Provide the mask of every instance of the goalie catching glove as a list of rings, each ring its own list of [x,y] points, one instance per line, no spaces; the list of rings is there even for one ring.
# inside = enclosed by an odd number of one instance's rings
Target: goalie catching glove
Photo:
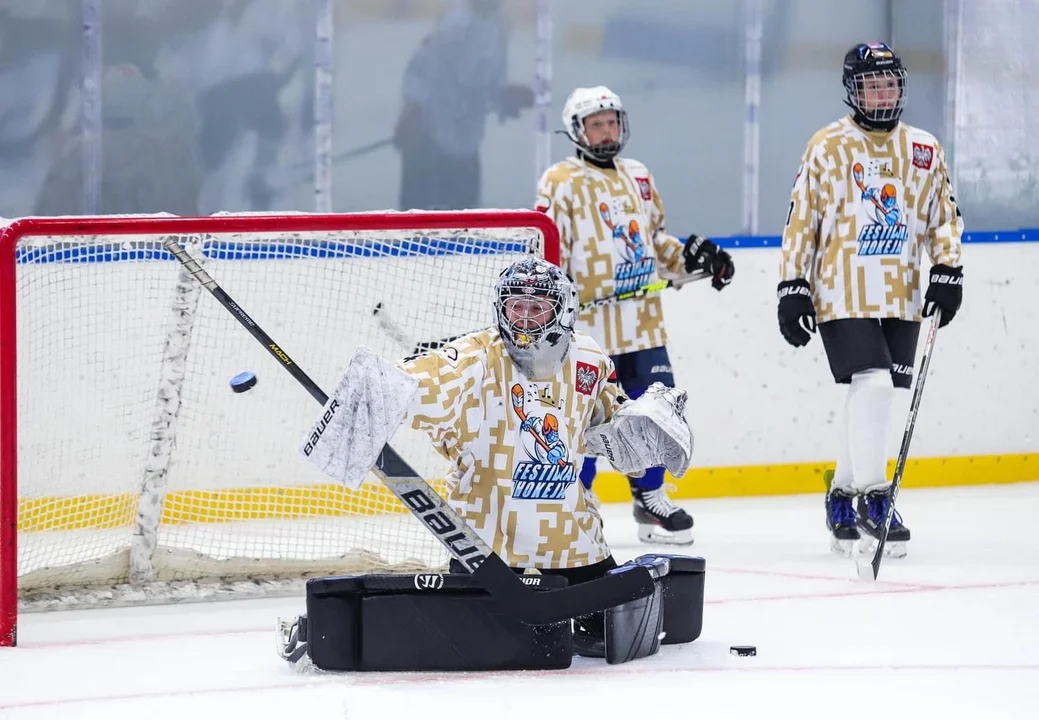
[[[681,477],[689,467],[693,443],[692,432],[684,416],[687,392],[668,387],[658,382],[652,384],[638,400],[625,402],[614,414],[610,422],[589,428],[583,435],[591,453],[606,457],[617,471],[630,477],[641,477],[649,467],[663,466],[676,478]]]
[[[389,362],[362,347],[358,349],[300,449],[301,454],[323,473],[353,490],[359,490],[382,450],[400,426],[417,391],[418,381]]]

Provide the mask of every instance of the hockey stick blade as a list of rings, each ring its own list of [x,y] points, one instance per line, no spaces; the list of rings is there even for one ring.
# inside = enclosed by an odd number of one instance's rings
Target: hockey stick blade
[[[506,612],[526,624],[540,625],[566,621],[647,596],[654,592],[654,582],[648,570],[639,566],[628,572],[611,574],[601,579],[560,589],[539,591],[527,585],[442,498],[388,443],[383,449],[373,470],[384,484],[416,518],[420,520],[454,558],[468,570]],[[220,286],[205,269],[191,257],[172,236],[163,241],[164,246],[183,266],[308,392],[323,407],[329,397],[300,367]]]
[[[919,372],[916,379],[916,383],[890,489],[890,496],[883,526],[872,555],[860,552],[856,554],[856,567],[859,578],[871,582],[877,579],[895,510],[895,506],[905,467],[916,420],[941,318],[941,310],[936,308],[929,326]]]

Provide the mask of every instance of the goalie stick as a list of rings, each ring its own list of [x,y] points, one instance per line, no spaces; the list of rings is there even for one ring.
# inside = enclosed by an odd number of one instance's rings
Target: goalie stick
[[[409,334],[395,321],[382,302],[378,302],[372,312],[379,326],[388,337],[412,354],[420,354],[437,349],[465,335],[478,330],[433,340],[415,341],[411,340]],[[579,311],[585,310],[657,293],[669,288],[680,288],[685,284],[710,278],[711,274],[699,271],[691,275],[676,280],[658,281],[627,292],[595,300],[580,306]]]
[[[884,523],[871,558],[867,553],[857,553],[856,558],[857,574],[862,580],[875,581],[878,576],[885,546],[895,510],[895,504],[905,467],[916,419],[941,317],[941,309],[936,309],[929,327],[920,367],[898,456],[890,491],[890,497]]]
[[[547,625],[583,616],[651,595],[654,591],[654,580],[646,568],[636,567],[595,580],[555,590],[536,590],[525,583],[444,500],[388,443],[380,455],[373,471],[406,508],[422,522],[453,557],[459,561],[506,612],[526,624]],[[184,249],[171,235],[162,244],[184,267],[308,392],[323,407],[329,397],[300,367],[219,285]]]

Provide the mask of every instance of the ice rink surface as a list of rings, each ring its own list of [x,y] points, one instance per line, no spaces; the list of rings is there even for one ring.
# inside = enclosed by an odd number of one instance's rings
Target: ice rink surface
[[[33,614],[24,615],[19,630],[20,648],[0,650],[0,718],[22,720],[108,718],[238,718],[459,719],[586,717],[590,720],[671,718],[1035,718],[1039,717],[1039,544],[1035,539],[1039,482],[1019,485],[902,491],[898,505],[914,537],[905,560],[885,559],[877,584],[857,581],[853,562],[828,554],[821,495],[684,502],[696,519],[696,543],[687,553],[707,558],[704,634],[693,644],[663,647],[655,657],[617,666],[577,657],[569,670],[537,673],[299,675],[275,655],[275,618],[303,612],[302,598]],[[628,506],[606,507],[606,532],[620,561],[650,549],[638,543]],[[757,645],[757,657],[731,657],[728,648],[736,643]]]

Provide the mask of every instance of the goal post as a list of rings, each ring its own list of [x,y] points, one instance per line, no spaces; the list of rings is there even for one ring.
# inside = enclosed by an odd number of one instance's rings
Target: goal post
[[[357,493],[332,484],[298,457],[297,446],[315,416],[312,401],[162,247],[163,240],[174,235],[316,381],[332,387],[359,345],[391,359],[412,352],[401,339],[452,337],[491,324],[490,289],[501,268],[532,252],[559,263],[558,230],[544,213],[519,209],[451,212],[384,212],[333,214],[223,214],[206,217],[142,216],[28,218],[0,224],[0,645],[13,645],[18,610],[221,596],[286,588],[308,576],[355,572],[421,571],[443,567],[447,558],[432,536],[374,478]],[[449,467],[422,435],[402,427],[392,444],[423,475],[436,483]],[[242,371],[254,372],[259,381],[244,393],[233,392],[228,381]]]

